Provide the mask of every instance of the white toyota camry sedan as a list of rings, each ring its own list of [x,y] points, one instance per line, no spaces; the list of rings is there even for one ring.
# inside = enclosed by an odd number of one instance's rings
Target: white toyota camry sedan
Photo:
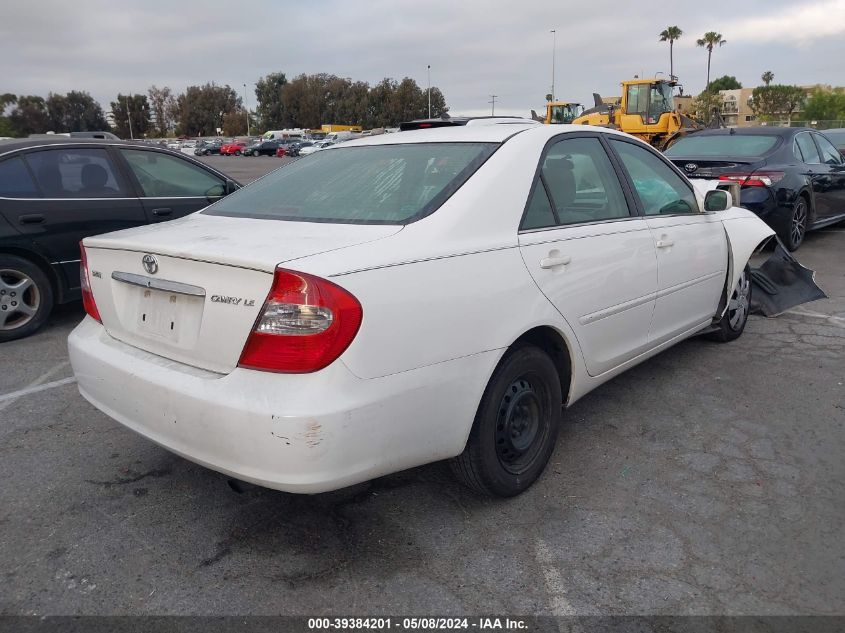
[[[727,191],[698,192],[664,156],[630,136],[597,127],[491,123],[390,134],[341,144],[285,166],[198,213],[173,221],[83,240],[84,320],[69,337],[70,357],[82,396],[115,420],[173,452],[235,478],[286,491],[312,493],[335,489],[421,464],[451,458],[457,477],[481,493],[506,496],[526,490],[541,474],[553,451],[562,410],[603,382],[687,337],[705,333],[722,342],[737,338],[746,324],[751,289],[747,261],[773,232],[752,213],[735,207]]]

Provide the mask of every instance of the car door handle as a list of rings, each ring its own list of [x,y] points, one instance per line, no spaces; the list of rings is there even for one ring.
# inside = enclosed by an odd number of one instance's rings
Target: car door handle
[[[674,240],[662,239],[656,242],[657,249],[658,248],[668,248],[674,245]]]
[[[553,268],[559,266],[565,266],[571,262],[571,257],[567,256],[559,256],[555,257],[548,257],[540,259],[540,267],[544,269],[548,269]]]
[[[19,216],[19,223],[24,225],[28,225],[41,224],[45,222],[44,216],[40,214],[28,214]]]
[[[172,215],[173,212],[171,208],[157,208],[152,210],[153,215],[157,217],[161,217],[168,216]]]

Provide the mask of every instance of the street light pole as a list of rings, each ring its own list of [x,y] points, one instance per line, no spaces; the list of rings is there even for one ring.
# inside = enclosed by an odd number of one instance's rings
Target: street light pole
[[[129,103],[128,94],[125,97],[125,102],[127,113],[127,120],[130,133],[130,140],[134,140],[134,134],[133,136],[131,117],[131,112],[129,107]]]
[[[491,116],[495,116],[495,101],[498,96],[499,95],[491,94],[490,97],[491,97],[491,101],[487,102],[492,104],[491,107]]]
[[[246,113],[247,132],[247,136],[250,136],[250,127],[249,114],[246,97],[246,82],[243,85],[244,92],[243,90],[244,100],[244,106]]]
[[[427,66],[428,84],[428,118],[431,118],[431,92],[430,69],[431,68],[430,64]]]
[[[556,100],[555,99],[555,69],[556,47],[556,29],[553,29],[550,31],[553,35],[553,47],[552,70],[552,76],[551,89],[552,101]]]

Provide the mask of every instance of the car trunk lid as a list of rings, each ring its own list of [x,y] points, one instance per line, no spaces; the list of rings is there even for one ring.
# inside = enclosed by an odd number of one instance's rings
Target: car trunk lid
[[[227,373],[234,369],[272,283],[275,268],[298,259],[387,237],[401,230],[401,226],[342,225],[193,215],[183,220],[85,239],[85,245],[93,294],[106,331],[115,339],[172,360],[220,373]]]

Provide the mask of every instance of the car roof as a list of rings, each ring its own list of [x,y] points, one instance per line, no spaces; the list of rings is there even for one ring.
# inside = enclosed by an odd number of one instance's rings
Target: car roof
[[[149,145],[140,141],[104,139],[77,138],[61,136],[50,137],[48,138],[26,138],[6,140],[0,141],[0,153],[5,153],[21,149],[41,147],[47,147],[55,145],[72,145],[76,146],[93,145],[127,145],[148,147]]]
[[[597,132],[610,135],[618,135],[627,138],[635,138],[622,132],[603,127],[565,124],[547,125],[539,125],[529,120],[519,121],[503,121],[501,123],[472,126],[451,126],[409,131],[365,137],[344,142],[339,147],[417,143],[471,142],[490,143],[501,143],[518,134],[535,137],[541,142],[562,134],[588,132]]]
[[[803,127],[780,127],[758,126],[757,127],[741,128],[731,128],[709,129],[698,131],[688,136],[717,136],[730,135],[753,136],[761,135],[764,136],[771,136],[790,137],[799,132],[806,131],[811,131],[811,128]]]

